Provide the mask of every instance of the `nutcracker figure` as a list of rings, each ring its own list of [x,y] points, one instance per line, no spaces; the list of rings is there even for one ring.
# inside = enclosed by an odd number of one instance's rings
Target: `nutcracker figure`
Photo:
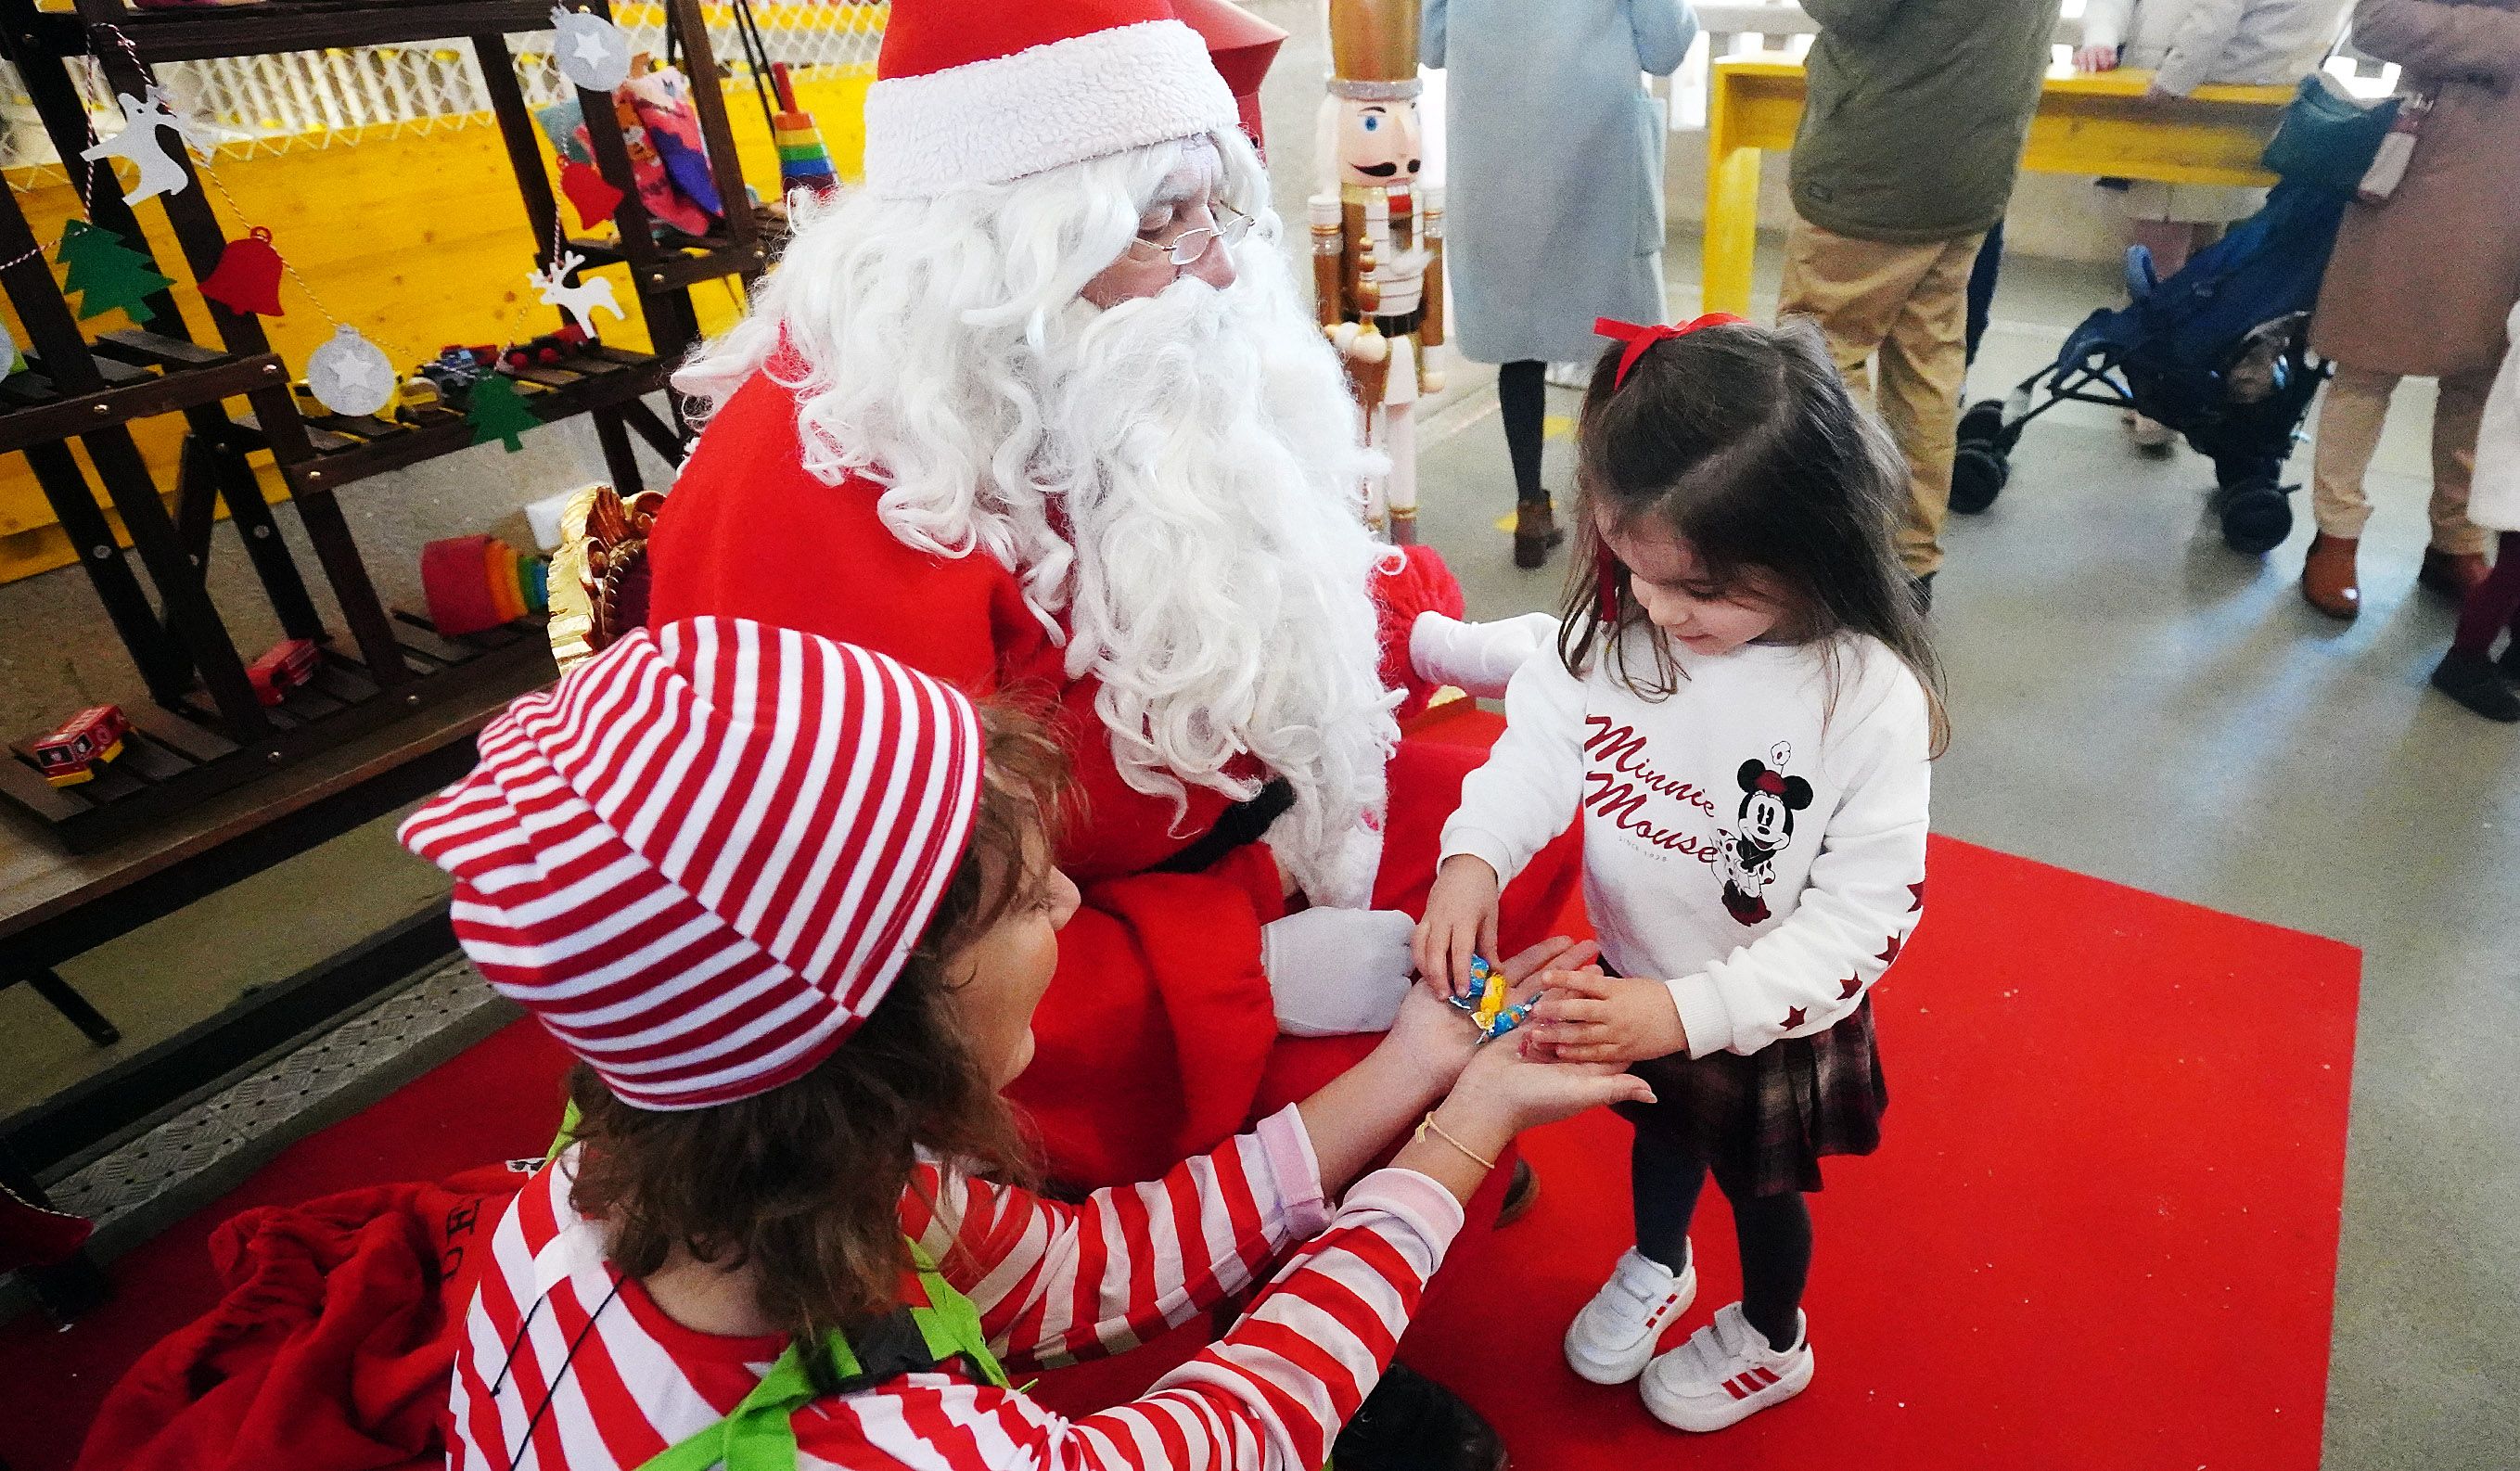
[[[1418,102],[1419,0],[1328,0],[1333,68],[1320,125],[1322,191],[1309,201],[1320,322],[1342,356],[1366,417],[1367,440],[1392,462],[1386,480],[1369,487],[1369,517],[1397,544],[1414,543],[1418,501],[1414,412],[1418,399],[1444,386],[1437,353],[1444,341],[1441,191],[1418,186],[1422,137]]]

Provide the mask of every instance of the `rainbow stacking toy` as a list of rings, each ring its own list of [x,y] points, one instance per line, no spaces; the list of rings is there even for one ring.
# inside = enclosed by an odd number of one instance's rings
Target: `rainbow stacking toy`
[[[797,106],[788,66],[776,63],[771,68],[773,88],[781,110],[776,117],[773,132],[780,162],[783,198],[801,189],[819,196],[837,186],[834,165],[812,116]]]
[[[798,111],[778,113],[774,135],[779,156],[783,195],[802,189],[819,195],[832,189],[837,182],[832,158],[811,115]]]
[[[423,548],[421,572],[430,622],[441,637],[458,637],[487,631],[529,614],[547,612],[547,563],[541,558],[521,554],[494,536],[477,535],[434,541]]]

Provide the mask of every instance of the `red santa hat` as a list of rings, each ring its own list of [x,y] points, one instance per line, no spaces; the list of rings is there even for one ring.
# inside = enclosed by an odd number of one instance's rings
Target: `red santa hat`
[[[710,618],[635,631],[545,691],[518,700],[481,732],[477,769],[403,823],[403,844],[457,876],[451,917],[464,950],[494,988],[524,1005],[625,1102],[657,1111],[701,1108],[770,1091],[804,1074],[838,1047],[881,1000],[919,941],[957,867],[975,819],[986,749],[975,710],[961,693],[879,653],[744,620]]]
[[[1168,0],[894,0],[864,115],[866,187],[881,197],[930,197],[963,186],[1000,183],[1149,145],[1238,127],[1238,108],[1199,33],[1177,18]]]

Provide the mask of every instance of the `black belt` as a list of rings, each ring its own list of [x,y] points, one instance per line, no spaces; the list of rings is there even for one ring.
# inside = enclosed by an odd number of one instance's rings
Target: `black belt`
[[[1292,807],[1295,798],[1290,784],[1282,779],[1272,779],[1251,798],[1228,808],[1207,832],[1171,857],[1145,871],[1172,873],[1200,873],[1216,865],[1237,848],[1261,840],[1269,826]]]

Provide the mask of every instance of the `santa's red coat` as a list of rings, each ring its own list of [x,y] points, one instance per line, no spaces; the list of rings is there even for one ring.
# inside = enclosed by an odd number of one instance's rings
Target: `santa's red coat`
[[[1036,1018],[1037,1058],[1011,1092],[1036,1123],[1054,1179],[1083,1187],[1148,1179],[1238,1131],[1257,1111],[1304,1094],[1361,1052],[1363,1041],[1281,1042],[1260,961],[1260,927],[1286,912],[1274,861],[1260,845],[1242,846],[1199,873],[1148,872],[1205,833],[1230,804],[1218,793],[1191,784],[1188,817],[1178,822],[1172,802],[1134,791],[1120,777],[1094,704],[1097,682],[1065,678],[1060,650],[1024,602],[1015,576],[988,555],[943,557],[905,545],[878,518],[876,486],[859,478],[829,486],[802,468],[792,394],[758,375],[716,413],[662,509],[652,539],[652,622],[707,614],[744,617],[878,648],[978,695],[1018,688],[1056,696],[1055,723],[1073,758],[1087,817],[1065,834],[1058,859],[1083,891],[1083,907],[1062,933],[1058,972]],[[1437,835],[1476,753],[1406,741],[1392,764],[1385,849],[1373,902],[1417,912],[1433,873]],[[1459,612],[1459,588],[1429,554],[1420,554],[1401,575],[1379,578],[1389,677],[1404,675],[1407,621],[1429,605]],[[1575,874],[1570,847],[1561,843],[1508,896],[1505,944],[1536,939],[1562,906]]]

